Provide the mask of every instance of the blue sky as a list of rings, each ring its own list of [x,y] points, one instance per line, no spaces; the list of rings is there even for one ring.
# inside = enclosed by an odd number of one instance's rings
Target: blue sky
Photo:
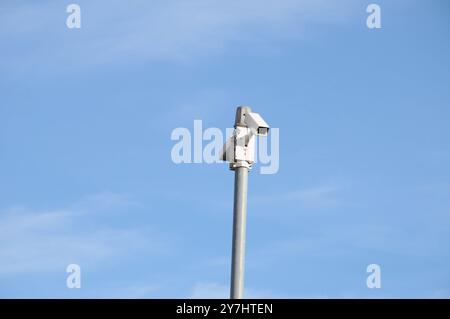
[[[202,1],[80,1],[82,29],[66,28],[68,1],[3,1],[0,5],[0,297],[133,297],[142,298],[227,297],[230,273],[233,174],[225,164],[174,164],[169,155],[175,142],[170,140],[172,130],[179,127],[193,128],[193,121],[201,118],[204,127],[228,128],[233,124],[236,105],[245,104],[262,114],[272,127],[280,128],[280,166],[277,174],[261,175],[256,167],[250,174],[249,189],[246,293],[248,297],[324,298],[347,297],[450,297],[450,42],[450,5],[445,1],[375,1],[381,7],[382,29],[366,28],[368,1]],[[74,262],[82,268],[82,289],[67,289],[65,267]],[[381,289],[366,288],[366,266],[373,263],[381,265]]]

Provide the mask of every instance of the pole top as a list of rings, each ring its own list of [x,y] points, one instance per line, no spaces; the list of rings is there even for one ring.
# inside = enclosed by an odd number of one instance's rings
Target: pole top
[[[246,114],[251,112],[251,108],[248,106],[238,106],[236,111],[235,126],[242,126],[247,127],[247,126],[244,121],[245,115]]]

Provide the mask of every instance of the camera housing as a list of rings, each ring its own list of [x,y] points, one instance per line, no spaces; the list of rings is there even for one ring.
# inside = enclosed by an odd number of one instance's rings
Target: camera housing
[[[230,168],[233,169],[239,166],[244,166],[250,169],[255,159],[255,144],[256,136],[267,136],[269,131],[269,126],[258,113],[251,112],[251,108],[247,106],[241,106],[237,108],[235,124],[235,128],[232,136],[227,141],[223,147],[219,155],[219,158],[224,161],[230,162]]]
[[[253,134],[260,136],[267,136],[269,131],[269,126],[259,114],[254,112],[244,113],[244,122],[249,129],[251,130]]]

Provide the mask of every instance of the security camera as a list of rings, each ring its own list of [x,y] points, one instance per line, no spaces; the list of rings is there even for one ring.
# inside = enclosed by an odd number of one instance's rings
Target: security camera
[[[244,122],[247,126],[252,132],[254,134],[261,136],[268,136],[269,126],[264,120],[258,113],[250,112],[244,114]]]
[[[255,144],[256,136],[268,136],[269,126],[258,113],[251,112],[250,106],[241,106],[237,108],[236,115],[235,128],[231,137],[227,141],[219,154],[219,159],[221,160],[230,162],[230,169],[234,170],[237,167],[245,166],[250,169],[255,159]]]

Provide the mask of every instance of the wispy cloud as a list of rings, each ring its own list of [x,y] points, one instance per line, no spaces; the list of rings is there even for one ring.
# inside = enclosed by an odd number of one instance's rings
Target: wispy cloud
[[[88,267],[95,267],[102,262],[120,259],[135,253],[144,251],[155,254],[163,254],[167,248],[168,243],[154,235],[145,234],[138,229],[122,227],[107,220],[112,216],[107,214],[98,217],[104,220],[94,228],[89,226],[91,219],[99,212],[105,212],[124,205],[135,205],[134,201],[126,201],[124,196],[108,192],[89,196],[63,209],[44,211],[38,211],[22,208],[10,208],[0,214],[0,258],[2,262],[0,266],[0,275],[14,274],[28,272],[41,272],[56,269],[64,269],[68,263],[78,263]]]
[[[287,193],[283,196],[285,200],[297,201],[306,206],[311,207],[327,207],[334,206],[338,204],[337,193],[339,189],[335,186],[325,185],[324,186],[312,187],[312,188],[293,191]]]
[[[324,223],[321,228],[313,231],[306,231],[290,237],[286,237],[260,246],[255,251],[248,254],[248,267],[269,269],[279,264],[281,260],[292,258],[324,258],[332,260],[341,260],[354,255],[356,251],[363,251],[378,256],[396,256],[400,259],[409,259],[424,260],[438,256],[442,260],[448,260],[449,254],[447,249],[448,237],[447,233],[443,230],[431,232],[427,230],[415,231],[413,237],[411,231],[402,227],[402,225],[382,225],[378,223],[373,224],[352,222],[347,225],[339,225],[328,223]]]
[[[304,33],[303,26],[309,22],[332,23],[345,21],[350,7],[330,1],[297,0],[279,1],[272,0],[263,2],[254,0],[240,1],[213,2],[204,0],[184,1],[136,1],[132,4],[121,1],[93,2],[80,0],[82,19],[82,29],[70,30],[65,27],[66,14],[64,4],[51,1],[14,5],[7,3],[1,5],[0,20],[0,39],[8,50],[2,50],[1,68],[12,67],[25,69],[56,68],[84,68],[101,65],[129,63],[134,60],[161,61],[183,61],[195,59],[202,59],[211,55],[225,52],[233,47],[258,46],[267,51],[277,47],[272,44],[268,45],[267,39],[275,39],[300,38]]]
[[[71,207],[79,212],[96,211],[94,212],[108,211],[108,209],[124,209],[132,207],[139,207],[140,205],[138,202],[132,199],[126,194],[120,194],[108,191],[101,192],[86,196],[81,199],[72,205]]]
[[[265,196],[254,197],[250,198],[251,203],[257,205],[278,204],[283,203],[281,204],[289,205],[293,203],[297,206],[305,207],[309,209],[332,208],[337,206],[343,201],[339,199],[339,193],[343,187],[336,184],[322,184],[322,185],[307,187],[293,190],[289,190],[276,194]]]

